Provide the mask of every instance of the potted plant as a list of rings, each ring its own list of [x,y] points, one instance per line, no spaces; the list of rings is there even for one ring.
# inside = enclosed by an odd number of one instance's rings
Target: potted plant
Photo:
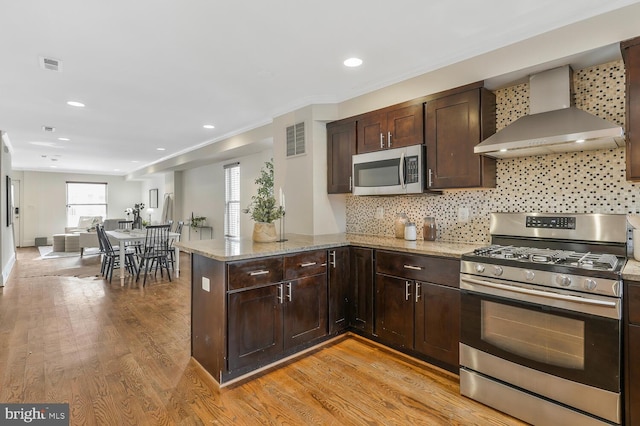
[[[258,188],[257,195],[252,196],[250,205],[243,212],[250,214],[251,218],[255,221],[253,233],[253,240],[257,242],[273,242],[277,240],[276,230],[273,222],[283,216],[284,212],[284,207],[276,205],[276,200],[274,196],[274,167],[272,161],[267,161],[260,172],[260,176],[254,181]]]
[[[193,211],[191,216],[190,227],[193,228],[198,228],[204,226],[206,219],[206,217],[202,216],[194,216]]]

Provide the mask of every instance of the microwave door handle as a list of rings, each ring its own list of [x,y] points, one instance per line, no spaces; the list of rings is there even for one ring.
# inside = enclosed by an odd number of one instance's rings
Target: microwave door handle
[[[402,152],[400,157],[399,170],[399,176],[401,185],[404,190],[406,188],[405,179],[405,154],[406,153]]]

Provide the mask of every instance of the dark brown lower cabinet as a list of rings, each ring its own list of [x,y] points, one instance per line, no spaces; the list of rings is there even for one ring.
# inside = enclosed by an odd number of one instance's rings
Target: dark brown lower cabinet
[[[374,299],[373,278],[373,250],[367,248],[351,247],[351,288],[350,322],[350,326],[372,336],[373,332]]]
[[[414,342],[415,350],[428,356],[446,363],[452,366],[459,366],[460,294],[459,289],[430,283],[416,283],[419,287],[418,291],[419,299],[415,306],[415,321]]]
[[[229,294],[228,315],[229,356],[228,358],[229,370],[236,370],[247,366],[259,364],[266,360],[274,357],[283,351],[283,317],[279,295],[282,290],[280,284],[265,287],[249,289]]]
[[[327,278],[325,274],[297,279],[284,284],[284,302],[282,303],[284,332],[284,350],[289,349],[327,335]]]
[[[459,261],[453,259],[377,250],[376,254],[375,295],[375,334],[382,343],[391,345],[401,350],[406,349],[411,353],[417,353],[454,372],[458,370],[460,307],[459,288]]]
[[[640,317],[640,282],[630,281],[625,281],[623,290],[624,298],[623,302],[624,306],[624,313],[623,317],[625,334],[624,339],[625,343],[624,347],[625,369],[624,373],[625,393],[625,420],[623,424],[633,426],[640,426]]]
[[[254,365],[258,366],[274,360],[285,351],[327,335],[327,274],[321,274],[263,287],[247,289],[228,294],[228,338],[229,350],[228,365],[230,371]]]
[[[376,277],[376,292],[375,333],[382,342],[410,349],[413,349],[414,317],[414,302],[412,297],[416,283],[411,280],[407,280],[400,278],[377,274]]]
[[[342,247],[329,250],[328,264],[329,318],[329,334],[334,335],[345,331],[348,326],[348,308],[350,305],[350,247]]]

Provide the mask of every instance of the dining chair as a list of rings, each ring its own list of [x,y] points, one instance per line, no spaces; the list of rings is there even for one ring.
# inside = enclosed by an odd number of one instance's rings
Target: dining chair
[[[157,276],[158,269],[160,269],[161,277],[163,277],[163,269],[167,270],[166,271],[170,282],[171,276],[169,269],[169,225],[154,225],[146,227],[146,234],[144,243],[141,252],[137,254],[139,261],[138,269],[136,277],[137,282],[141,272],[144,267],[144,272],[143,287],[145,286],[148,274],[155,267],[155,272],[154,276]]]
[[[126,229],[131,230],[133,226],[133,220],[120,220],[122,221],[118,221],[118,229],[122,230]]]
[[[171,267],[172,270],[175,270],[175,248],[174,244],[177,238],[173,236],[170,240],[169,251],[169,263]],[[178,221],[174,232],[181,235],[182,230],[184,223],[184,221]]]
[[[104,277],[109,279],[110,284],[111,282],[114,269],[121,267],[122,258],[120,260],[120,246],[116,251],[103,228],[101,227],[97,229],[99,242],[102,246],[104,251],[103,260],[104,264],[101,272]],[[131,248],[125,247],[124,256],[124,267],[128,270],[131,275],[138,275],[138,266],[135,257],[135,251],[131,250]]]
[[[166,225],[167,223],[169,226],[169,232],[173,232],[172,229],[173,229],[173,225],[174,221],[172,220],[167,220],[167,221]]]

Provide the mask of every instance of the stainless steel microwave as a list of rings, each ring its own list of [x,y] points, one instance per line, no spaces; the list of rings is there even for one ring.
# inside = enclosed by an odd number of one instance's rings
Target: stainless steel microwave
[[[407,147],[391,149],[355,155],[352,156],[352,167],[353,185],[352,194],[357,195],[386,195],[423,193],[424,184],[424,145],[416,145]]]

